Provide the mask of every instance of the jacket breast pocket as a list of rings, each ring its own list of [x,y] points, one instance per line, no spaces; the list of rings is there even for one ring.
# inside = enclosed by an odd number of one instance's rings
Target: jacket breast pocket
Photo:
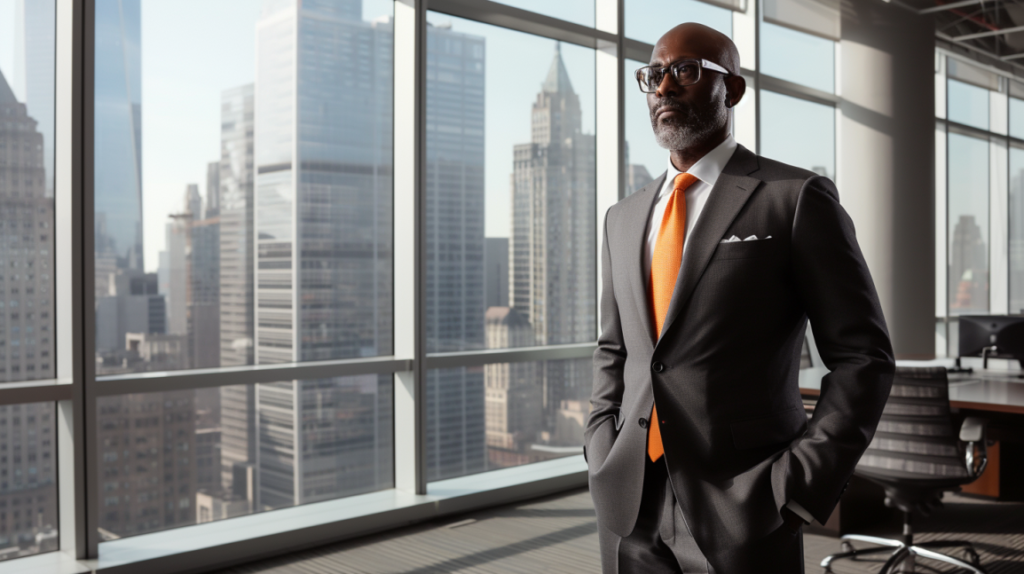
[[[719,243],[711,260],[744,259],[749,259],[765,257],[773,253],[776,245],[776,240],[772,239],[759,239],[761,240],[741,241],[736,241],[724,243]]]
[[[737,449],[748,449],[763,446],[788,442],[798,437],[806,429],[807,419],[803,406],[788,409],[763,417],[733,422],[730,426],[734,444]]]

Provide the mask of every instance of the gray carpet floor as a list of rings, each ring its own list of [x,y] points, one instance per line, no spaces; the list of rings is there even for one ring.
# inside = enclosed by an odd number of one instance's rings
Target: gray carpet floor
[[[394,573],[417,574],[451,573],[496,574],[580,573],[599,572],[595,516],[588,490],[579,490],[510,506],[499,507],[435,522],[431,522],[223,570],[218,574],[375,574]],[[922,519],[914,526],[920,540],[967,539],[975,543],[988,574],[1024,574],[1024,504],[987,502],[948,494],[944,500],[946,506],[929,519]],[[815,574],[823,571],[819,564],[823,557],[840,550],[838,539],[828,536],[805,533],[806,573]],[[836,574],[854,574],[878,572],[884,559],[837,562],[832,569]],[[958,573],[964,570],[922,559],[917,566],[917,572]],[[878,536],[895,533],[867,532]]]

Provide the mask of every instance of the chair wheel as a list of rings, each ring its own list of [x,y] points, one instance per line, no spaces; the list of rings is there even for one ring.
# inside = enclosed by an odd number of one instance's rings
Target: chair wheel
[[[851,543],[847,541],[842,541],[841,544],[841,548],[842,552],[853,552],[856,550],[855,549]]]
[[[968,562],[975,566],[980,566],[980,557],[976,551],[972,548],[966,546],[964,553]]]

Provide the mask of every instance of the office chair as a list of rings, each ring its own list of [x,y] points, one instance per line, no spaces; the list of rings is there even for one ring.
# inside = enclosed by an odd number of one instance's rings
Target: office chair
[[[970,542],[950,540],[914,543],[911,519],[914,514],[926,516],[941,506],[943,491],[960,491],[960,486],[972,482],[982,474],[987,463],[984,420],[970,417],[963,421],[958,440],[953,432],[954,426],[949,404],[946,368],[897,368],[892,388],[874,438],[855,469],[855,474],[882,486],[885,492],[885,505],[903,512],[903,534],[901,540],[854,534],[841,536],[843,552],[828,556],[820,563],[827,573],[832,572],[830,565],[834,560],[888,552],[892,552],[879,574],[896,573],[895,567],[902,564],[901,572],[913,572],[915,556],[955,565],[977,574],[987,574],[981,565],[978,554]],[[940,553],[933,549],[956,547],[963,549],[966,561]],[[853,541],[871,543],[879,546],[857,549],[852,546]]]

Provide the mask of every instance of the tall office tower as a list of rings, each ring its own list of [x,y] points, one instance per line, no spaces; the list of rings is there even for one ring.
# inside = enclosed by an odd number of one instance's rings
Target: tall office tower
[[[502,237],[495,238],[487,237],[485,241],[485,307],[509,307],[509,239]]]
[[[205,218],[196,217],[188,222],[190,248],[187,257],[189,287],[187,291],[187,321],[192,361],[190,366],[194,368],[220,367],[220,274],[220,218],[217,214],[217,189],[208,189],[206,201]]]
[[[206,186],[207,192],[204,213],[204,218],[217,217],[220,213],[220,205],[221,201],[220,196],[220,161],[207,163],[207,179]]]
[[[196,493],[196,415],[195,390],[156,393],[144,393],[101,398],[97,404],[97,443],[102,451],[97,454],[99,484],[94,486],[99,493],[99,531],[101,538],[106,540],[196,523],[195,497]]]
[[[219,164],[220,200],[220,292],[221,366],[253,365],[254,312],[253,199],[254,100],[252,83],[222,92],[221,100],[221,159]]]
[[[188,184],[183,197],[182,210],[178,213],[168,215],[170,220],[166,225],[166,243],[168,256],[167,333],[174,335],[188,335],[188,306],[191,284],[189,259],[191,248],[191,232],[193,219],[201,219],[201,198],[196,184]]]
[[[533,462],[539,458],[530,449],[537,443],[542,421],[542,392],[540,366],[535,362],[489,364],[484,367],[486,395],[486,439],[490,466],[497,467],[513,466]],[[533,344],[533,330],[526,316],[509,307],[489,307],[485,319],[487,348],[505,348],[529,346]]]
[[[561,344],[593,340],[596,332],[595,182],[595,140],[593,135],[583,134],[580,104],[556,44],[555,57],[532,109],[532,143],[515,145],[512,184],[512,211],[510,256],[512,263],[510,298],[514,307],[529,318],[538,345]],[[543,370],[545,428],[554,430],[564,401],[580,401],[588,397],[591,383],[590,360],[546,361]],[[568,441],[553,434],[551,441],[556,444]]]
[[[977,224],[973,215],[961,215],[954,228],[951,245],[949,279],[950,310],[957,314],[967,312],[988,313],[988,272],[987,249],[981,229]]]
[[[260,364],[384,355],[392,353],[393,264],[392,187],[392,26],[386,22],[362,22],[360,0],[291,2],[266,0],[256,31],[255,122],[254,126],[256,271],[255,306],[255,361]],[[384,488],[392,485],[391,410],[391,378],[370,376],[339,379],[291,381],[256,386],[258,491],[257,508],[278,508]]]
[[[108,0],[96,3],[95,12],[95,51],[94,132],[95,214],[97,225],[102,219],[107,241],[96,246],[98,260],[113,259],[117,268],[144,270],[142,240],[141,86],[141,33],[140,0]],[[105,277],[97,276],[97,282],[106,281]]]
[[[26,105],[17,101],[4,76],[0,73],[0,167],[0,270],[0,298],[7,300],[0,314],[0,382],[55,378],[53,296],[53,244],[54,207],[52,199],[45,196],[44,142],[35,120],[27,114]]]
[[[28,109],[28,114],[38,122],[38,131],[43,134],[44,144],[44,164],[46,172],[46,197],[53,197],[53,149],[55,101],[55,54],[56,4],[55,0],[18,0],[18,11],[22,17],[21,53],[24,73],[25,103]]]
[[[220,201],[220,362],[222,366],[253,365],[254,312],[253,221],[253,110],[254,100],[252,83],[222,92],[221,100],[221,159],[219,163]],[[220,387],[221,421],[221,481],[225,489],[250,502],[252,497],[250,485],[235,481],[236,476],[248,478],[256,459],[255,385],[235,385]],[[211,507],[211,518],[216,514]]]
[[[427,33],[427,107],[426,248],[426,340],[429,353],[481,349],[485,346],[484,324],[486,287],[485,272],[484,130],[485,126],[485,38],[451,31],[450,26],[429,26]],[[428,371],[426,387],[428,480],[437,480],[486,470],[484,371],[479,367]]]
[[[5,448],[0,467],[3,476],[0,480],[0,543],[3,547],[2,556],[8,558],[57,549],[56,450],[56,415],[54,402],[0,406],[0,443]]]

